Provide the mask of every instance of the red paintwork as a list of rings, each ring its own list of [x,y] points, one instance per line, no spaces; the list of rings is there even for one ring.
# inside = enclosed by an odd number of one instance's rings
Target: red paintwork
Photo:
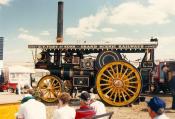
[[[0,84],[0,89],[4,91],[4,90],[8,90],[10,88],[14,89],[15,91],[17,87],[17,83],[7,83],[5,84]]]

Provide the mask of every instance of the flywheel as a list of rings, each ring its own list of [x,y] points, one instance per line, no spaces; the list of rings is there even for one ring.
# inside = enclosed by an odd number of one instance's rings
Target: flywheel
[[[62,91],[62,87],[60,78],[57,77],[53,75],[47,75],[43,77],[42,77],[38,83],[37,87],[40,94],[40,97],[43,101],[48,102],[53,102],[57,101],[58,97],[61,93]]]
[[[129,104],[133,102],[139,95],[141,91],[141,87],[142,85],[140,73],[138,71],[134,66],[129,63],[125,61],[116,61],[107,64],[104,66],[102,68],[99,72],[97,76],[96,83],[97,91],[101,99],[105,102],[111,105],[116,106],[124,106]]]

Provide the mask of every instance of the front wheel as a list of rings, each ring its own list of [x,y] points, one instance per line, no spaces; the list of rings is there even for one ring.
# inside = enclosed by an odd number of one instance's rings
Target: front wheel
[[[105,102],[111,105],[116,106],[124,106],[129,104],[133,102],[139,96],[141,89],[141,77],[138,71],[134,66],[127,62],[123,61],[114,61],[116,62],[109,63],[104,66],[99,72],[97,76],[96,83],[97,91],[101,99]]]
[[[40,94],[39,97],[40,98],[44,101],[47,102],[53,102],[57,101],[58,97],[61,93],[62,91],[62,87],[60,78],[53,75],[47,75],[43,77],[42,77],[38,83],[37,88]]]

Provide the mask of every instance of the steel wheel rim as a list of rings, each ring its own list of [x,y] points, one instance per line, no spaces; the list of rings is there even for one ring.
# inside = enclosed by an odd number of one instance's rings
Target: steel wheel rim
[[[117,62],[113,62],[106,65],[100,70],[97,76],[96,84],[98,93],[102,100],[111,105],[116,106],[124,106],[129,104],[135,100],[139,95],[141,90],[141,77],[139,73],[135,67],[129,63],[128,62],[120,61],[115,61]]]
[[[41,94],[40,97],[43,101],[48,102],[53,102],[57,101],[58,97],[62,91],[60,79],[58,77],[50,75],[49,75],[47,76],[46,76],[42,78],[41,79],[38,84],[38,86],[37,86],[40,93]]]

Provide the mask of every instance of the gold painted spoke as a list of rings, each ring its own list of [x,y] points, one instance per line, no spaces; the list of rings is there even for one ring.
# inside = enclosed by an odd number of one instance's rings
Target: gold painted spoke
[[[111,84],[107,83],[105,84],[100,84],[100,86],[107,86]]]
[[[129,81],[137,77],[133,76],[125,80],[123,80],[124,82]]]
[[[55,86],[60,82],[58,80],[57,82],[52,85]]]
[[[103,73],[102,75],[106,77],[106,78],[110,78],[110,77]]]
[[[112,91],[112,92],[109,97],[111,98],[115,91],[116,91],[116,87],[114,87]]]
[[[120,74],[121,73],[122,73],[123,68],[123,64],[121,64]]]
[[[115,93],[113,102],[115,102],[117,97],[117,90]]]
[[[59,86],[56,86],[52,88],[57,89],[61,87]]]
[[[49,96],[51,99],[51,91],[49,91]]]
[[[107,94],[113,90],[113,89],[112,87],[110,90],[105,93],[105,95],[109,95]]]
[[[121,102],[121,97],[119,89],[118,92],[119,102]]]
[[[123,91],[121,91],[121,93],[124,99],[124,101],[127,101]]]
[[[128,88],[127,90],[133,94],[135,94],[135,92],[134,92],[130,89]]]
[[[116,65],[116,69],[117,79],[119,76],[119,72],[118,65]]]
[[[112,87],[113,86],[109,86],[107,87],[102,89],[102,91],[103,91]]]
[[[114,76],[116,76],[115,72],[112,66],[110,66],[111,69]]]
[[[114,77],[108,69],[107,71],[112,78],[115,79]]]
[[[44,94],[42,90],[41,92],[43,93],[43,97],[45,97],[45,96],[49,91],[46,90]]]
[[[127,72],[128,71],[128,67],[123,74],[121,78],[122,81],[123,79],[123,78]]]
[[[126,85],[126,87],[135,88],[136,90],[137,87],[129,85]]]
[[[131,97],[129,93],[125,90],[123,90],[126,95],[130,98]]]
[[[113,82],[107,79],[100,79],[107,82]]]
[[[52,93],[55,98],[57,98],[57,96],[54,90],[51,90]]]
[[[127,77],[131,74],[133,73],[132,69],[126,76]]]
[[[138,82],[132,82],[134,81],[130,82],[128,83],[130,84],[138,84]]]
[[[53,86],[56,79],[54,78],[52,81],[51,85]]]

